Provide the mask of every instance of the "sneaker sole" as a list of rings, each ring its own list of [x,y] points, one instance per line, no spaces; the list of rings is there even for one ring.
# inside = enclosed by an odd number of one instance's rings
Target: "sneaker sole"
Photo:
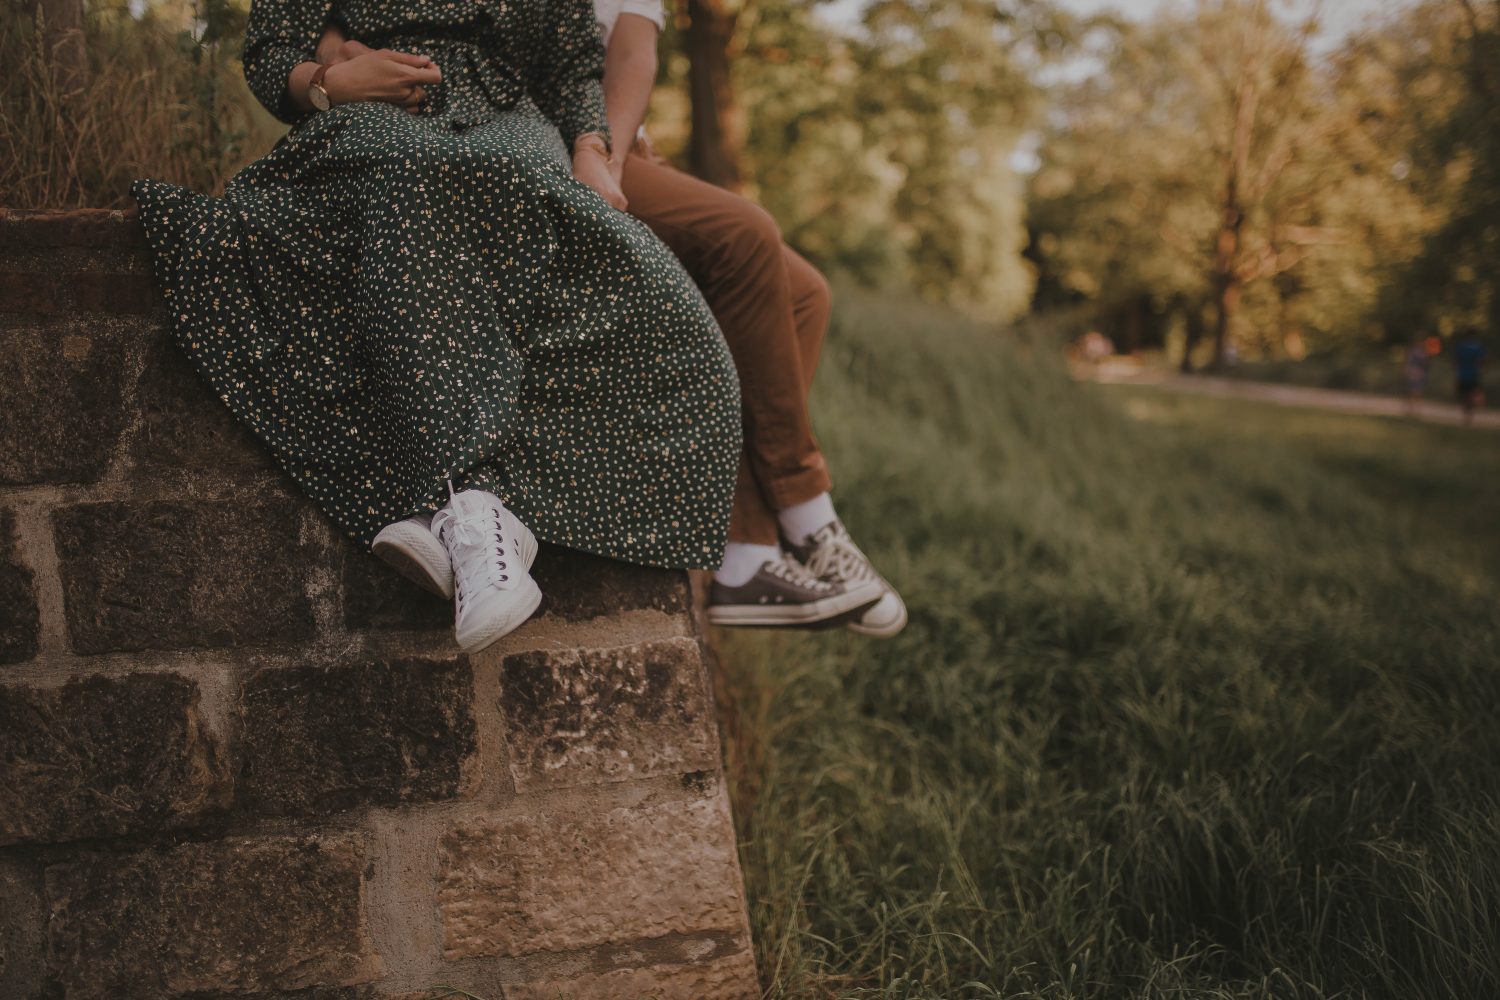
[[[518,586],[518,600],[507,608],[505,612],[486,622],[482,629],[455,638],[465,653],[476,653],[487,647],[525,623],[537,611],[542,599],[540,588],[528,573]]]
[[[372,553],[407,579],[428,592],[447,600],[454,598],[454,586],[449,557],[442,543],[426,528],[399,522],[383,529],[372,542]],[[519,549],[528,573],[534,562],[539,545],[529,529],[516,522],[520,532]]]
[[[796,627],[809,625],[865,608],[877,602],[885,591],[876,583],[871,584],[808,604],[792,605],[725,605],[711,606],[708,611],[708,619],[712,624],[735,627],[761,626],[770,627]]]
[[[445,548],[427,529],[403,521],[386,527],[373,539],[371,552],[404,577],[435,596],[450,600],[454,597],[454,586],[449,558]]]

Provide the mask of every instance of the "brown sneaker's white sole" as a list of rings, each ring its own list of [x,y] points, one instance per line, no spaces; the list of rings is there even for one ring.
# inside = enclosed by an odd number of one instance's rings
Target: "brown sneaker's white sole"
[[[795,604],[743,604],[711,605],[708,610],[708,619],[712,624],[734,627],[804,627],[829,620],[871,606],[880,599],[885,589],[871,580],[856,587],[817,601]]]

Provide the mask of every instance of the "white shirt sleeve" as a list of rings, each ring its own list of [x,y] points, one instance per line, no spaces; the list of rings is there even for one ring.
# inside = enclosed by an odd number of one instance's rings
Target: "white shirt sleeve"
[[[644,17],[656,24],[659,30],[664,28],[665,24],[664,0],[594,0],[596,18],[602,30],[606,46],[614,26],[621,14],[628,13]]]

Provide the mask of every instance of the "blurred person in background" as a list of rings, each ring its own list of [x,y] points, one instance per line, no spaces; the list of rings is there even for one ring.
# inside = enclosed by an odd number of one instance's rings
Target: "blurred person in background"
[[[1474,412],[1484,405],[1484,394],[1481,379],[1481,370],[1487,356],[1487,350],[1476,331],[1471,329],[1460,336],[1454,347],[1456,378],[1456,391],[1466,424],[1472,423]]]
[[[1403,357],[1402,374],[1406,395],[1406,408],[1409,415],[1415,414],[1418,406],[1424,395],[1429,373],[1430,357],[1426,339],[1418,336],[1408,347]]]
[[[775,220],[756,203],[675,169],[651,147],[642,127],[657,72],[657,37],[666,20],[662,0],[594,0],[595,14],[606,45],[603,85],[613,148],[607,165],[624,198],[611,203],[639,217],[676,255],[701,290],[723,331],[740,376],[745,445],[740,461],[724,559],[710,589],[709,619],[720,626],[845,626],[859,633],[879,637],[895,636],[908,622],[905,604],[853,540],[834,509],[828,465],[811,429],[807,400],[830,318],[831,298],[827,282],[817,269],[783,241]],[[370,50],[346,39],[335,12],[318,46],[319,60],[329,64],[361,56]]]

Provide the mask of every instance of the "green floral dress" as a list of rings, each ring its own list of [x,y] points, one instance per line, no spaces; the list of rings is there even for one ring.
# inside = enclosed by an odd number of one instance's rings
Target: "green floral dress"
[[[303,116],[286,94],[289,71],[310,58],[332,8],[328,0],[253,0],[245,50],[246,76],[259,100],[295,127],[275,149],[237,174],[219,199],[150,179],[132,185],[179,342],[209,384],[341,529],[366,545],[383,526],[447,502],[446,480],[495,492],[543,540],[633,561],[676,567],[714,567],[721,558],[740,444],[739,387],[723,338],[696,288],[667,249],[641,224],[571,177],[567,151],[578,134],[605,129],[600,81],[603,56],[590,0],[339,0],[338,15],[351,36],[370,45],[429,55],[443,73],[418,115],[386,103],[358,102]]]

